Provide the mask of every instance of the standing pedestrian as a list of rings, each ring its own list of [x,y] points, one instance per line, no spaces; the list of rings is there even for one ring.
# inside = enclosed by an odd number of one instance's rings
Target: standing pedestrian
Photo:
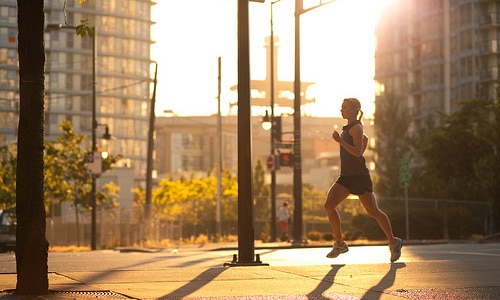
[[[369,171],[366,166],[363,154],[367,146],[368,138],[364,135],[361,120],[363,114],[359,100],[355,98],[347,98],[343,100],[341,108],[342,117],[347,120],[347,125],[344,126],[340,135],[337,131],[332,132],[332,137],[340,146],[341,173],[338,179],[329,189],[324,206],[327,213],[330,225],[333,231],[335,242],[332,249],[326,256],[330,258],[334,258],[341,254],[348,251],[348,247],[343,238],[342,233],[340,216],[336,207],[351,194],[357,195],[369,215],[375,219],[387,238],[391,255],[390,260],[392,263],[400,258],[403,243],[400,238],[394,237],[391,224],[388,217],[378,206],[372,188],[372,183]]]
[[[279,222],[281,230],[281,239],[284,240],[288,240],[288,227],[290,218],[290,214],[288,208],[288,204],[285,200],[279,210],[278,217],[279,215]]]

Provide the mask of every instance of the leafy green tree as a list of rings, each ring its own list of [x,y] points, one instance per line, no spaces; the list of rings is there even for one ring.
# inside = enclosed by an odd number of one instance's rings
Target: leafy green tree
[[[152,192],[152,212],[161,218],[170,219],[177,219],[181,218],[189,224],[193,225],[193,230],[197,227],[200,228],[209,228],[213,227],[215,215],[217,180],[213,174],[209,172],[208,176],[201,178],[182,176],[178,179],[169,178],[161,180],[156,188]],[[222,195],[221,203],[222,205],[222,220],[236,220],[237,196],[237,181],[229,170],[223,168],[221,177]],[[145,201],[145,190],[141,187],[137,187],[132,190],[137,200],[137,205],[144,205]],[[198,232],[192,231],[193,235]]]
[[[17,154],[16,156],[17,149],[15,145],[11,145],[7,144],[7,145],[0,147],[0,209],[10,208],[15,206],[16,200],[16,175]]]
[[[500,174],[500,95],[497,99],[493,104],[492,115],[493,113],[494,123],[492,129],[491,136],[494,149],[490,163],[486,168],[490,170],[488,178],[488,183],[487,187],[490,192],[491,196],[493,200],[493,220],[498,220],[493,225],[493,232],[500,232],[500,211],[500,180],[498,174]]]
[[[393,197],[401,194],[402,190],[399,185],[399,161],[402,159],[409,159],[411,142],[408,135],[409,123],[409,119],[407,109],[394,97],[390,95],[378,103],[375,113],[376,145],[374,150],[376,151],[376,175],[374,178],[375,190],[380,194]]]
[[[425,168],[438,185],[443,199],[443,237],[448,239],[448,199],[483,200],[492,200],[492,194],[488,193],[488,186],[491,186],[492,180],[498,182],[489,166],[498,161],[498,154],[496,150],[498,140],[493,139],[496,119],[493,113],[496,104],[492,101],[473,99],[461,103],[460,108],[455,112],[449,115],[441,114],[437,124],[425,135],[421,137],[418,150],[425,163]]]
[[[470,100],[461,103],[460,109],[450,115],[440,114],[440,118],[436,126],[430,129],[428,133],[420,138],[419,151],[425,163],[425,166],[429,173],[433,174],[445,193],[450,197],[457,199],[465,199],[469,200],[484,199],[484,189],[488,184],[487,180],[490,169],[485,167],[492,162],[496,145],[492,137],[493,119],[491,113],[493,103],[485,100]]]
[[[45,142],[46,155],[44,157],[46,170],[45,189],[45,198],[58,203],[67,202],[73,202],[76,208],[78,203],[90,190],[90,177],[86,169],[85,153],[82,149],[82,144],[85,140],[85,136],[75,133],[70,121],[64,120],[60,123],[61,134],[56,138],[55,142]]]
[[[55,142],[45,142],[46,154],[44,158],[46,169],[45,190],[45,198],[58,203],[67,202],[72,202],[75,207],[75,213],[77,213],[77,208],[81,207],[88,210],[91,208],[91,177],[87,170],[86,161],[86,154],[91,149],[83,150],[83,143],[86,139],[86,135],[80,135],[74,132],[71,122],[63,119],[60,124],[61,134],[57,137]],[[112,207],[117,206],[117,186],[109,183],[98,191],[96,197],[98,207]],[[114,165],[121,157],[120,155],[108,155],[103,161],[102,171],[105,172],[112,169]]]
[[[253,180],[254,211],[255,221],[259,221],[270,222],[270,198],[269,200],[270,192],[270,186],[265,183],[265,169],[261,159],[259,159],[256,164],[254,169]]]

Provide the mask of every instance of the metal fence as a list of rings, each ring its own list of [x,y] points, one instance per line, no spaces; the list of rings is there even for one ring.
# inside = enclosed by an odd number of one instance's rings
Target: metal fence
[[[181,239],[182,235],[182,223],[178,220],[164,220],[155,217],[151,217],[149,222],[144,222],[144,216],[142,207],[131,207],[129,208],[116,208],[96,211],[96,244],[98,249],[108,249],[116,247],[141,246],[148,240],[160,243],[163,241],[172,241]],[[89,246],[91,238],[91,212],[79,212],[78,216],[75,214],[58,217],[47,218],[46,236],[50,246]],[[149,228],[144,228],[146,223]],[[146,240],[146,235],[151,238]]]
[[[110,249],[116,247],[145,246],[152,246],[195,238],[200,235],[205,235],[209,239],[215,235],[215,220],[205,220],[203,224],[194,225],[189,220],[177,219],[166,219],[153,215],[147,223],[144,219],[144,211],[142,207],[100,209],[96,213],[96,245],[98,249]],[[409,230],[411,239],[430,239],[443,238],[442,226],[443,218],[443,211],[447,210],[447,221],[450,233],[450,238],[466,238],[472,234],[486,235],[491,234],[494,222],[491,203],[482,202],[435,199],[427,199],[409,198]],[[91,212],[79,212],[78,217],[74,214],[51,218],[47,218],[47,225],[46,236],[51,246],[89,246],[91,238]],[[303,220],[303,232],[305,236],[311,231],[326,233],[331,233],[326,214],[322,208],[323,198],[310,199],[306,197],[304,201]],[[405,227],[405,200],[401,198],[378,197],[380,207],[389,215],[396,233],[404,237],[406,233]],[[361,224],[350,222],[353,217],[349,209],[340,208],[345,232],[362,229],[357,227]],[[238,220],[222,220],[223,236],[233,237],[237,236]],[[260,239],[262,231],[269,230],[269,223],[264,219],[254,220],[255,238]],[[356,199],[347,200],[343,205],[351,201],[359,201]],[[365,212],[359,203],[355,204],[360,206],[359,211]]]

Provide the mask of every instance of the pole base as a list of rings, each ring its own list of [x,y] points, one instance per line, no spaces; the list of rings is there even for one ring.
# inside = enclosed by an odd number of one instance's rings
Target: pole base
[[[291,245],[292,249],[294,247],[304,247],[308,245],[310,243],[306,240],[298,241],[293,240],[292,242],[291,240]]]
[[[262,262],[260,259],[260,255],[258,254],[256,254],[256,260],[252,262],[241,262],[237,260],[237,256],[235,253],[233,256],[233,260],[230,262],[224,263],[223,267],[227,267],[246,266],[268,266],[270,265],[266,263],[262,263]]]

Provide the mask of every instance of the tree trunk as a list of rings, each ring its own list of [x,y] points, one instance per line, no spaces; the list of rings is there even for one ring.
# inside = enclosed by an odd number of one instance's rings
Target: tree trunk
[[[43,38],[44,23],[43,0],[18,0],[18,40],[20,91],[20,111],[18,133],[18,150],[16,194],[17,232],[16,258],[17,268],[17,282],[16,293],[20,295],[39,295],[48,294],[48,243],[45,235],[46,225],[43,189],[44,179],[43,151],[44,135],[44,66],[45,60]]]

